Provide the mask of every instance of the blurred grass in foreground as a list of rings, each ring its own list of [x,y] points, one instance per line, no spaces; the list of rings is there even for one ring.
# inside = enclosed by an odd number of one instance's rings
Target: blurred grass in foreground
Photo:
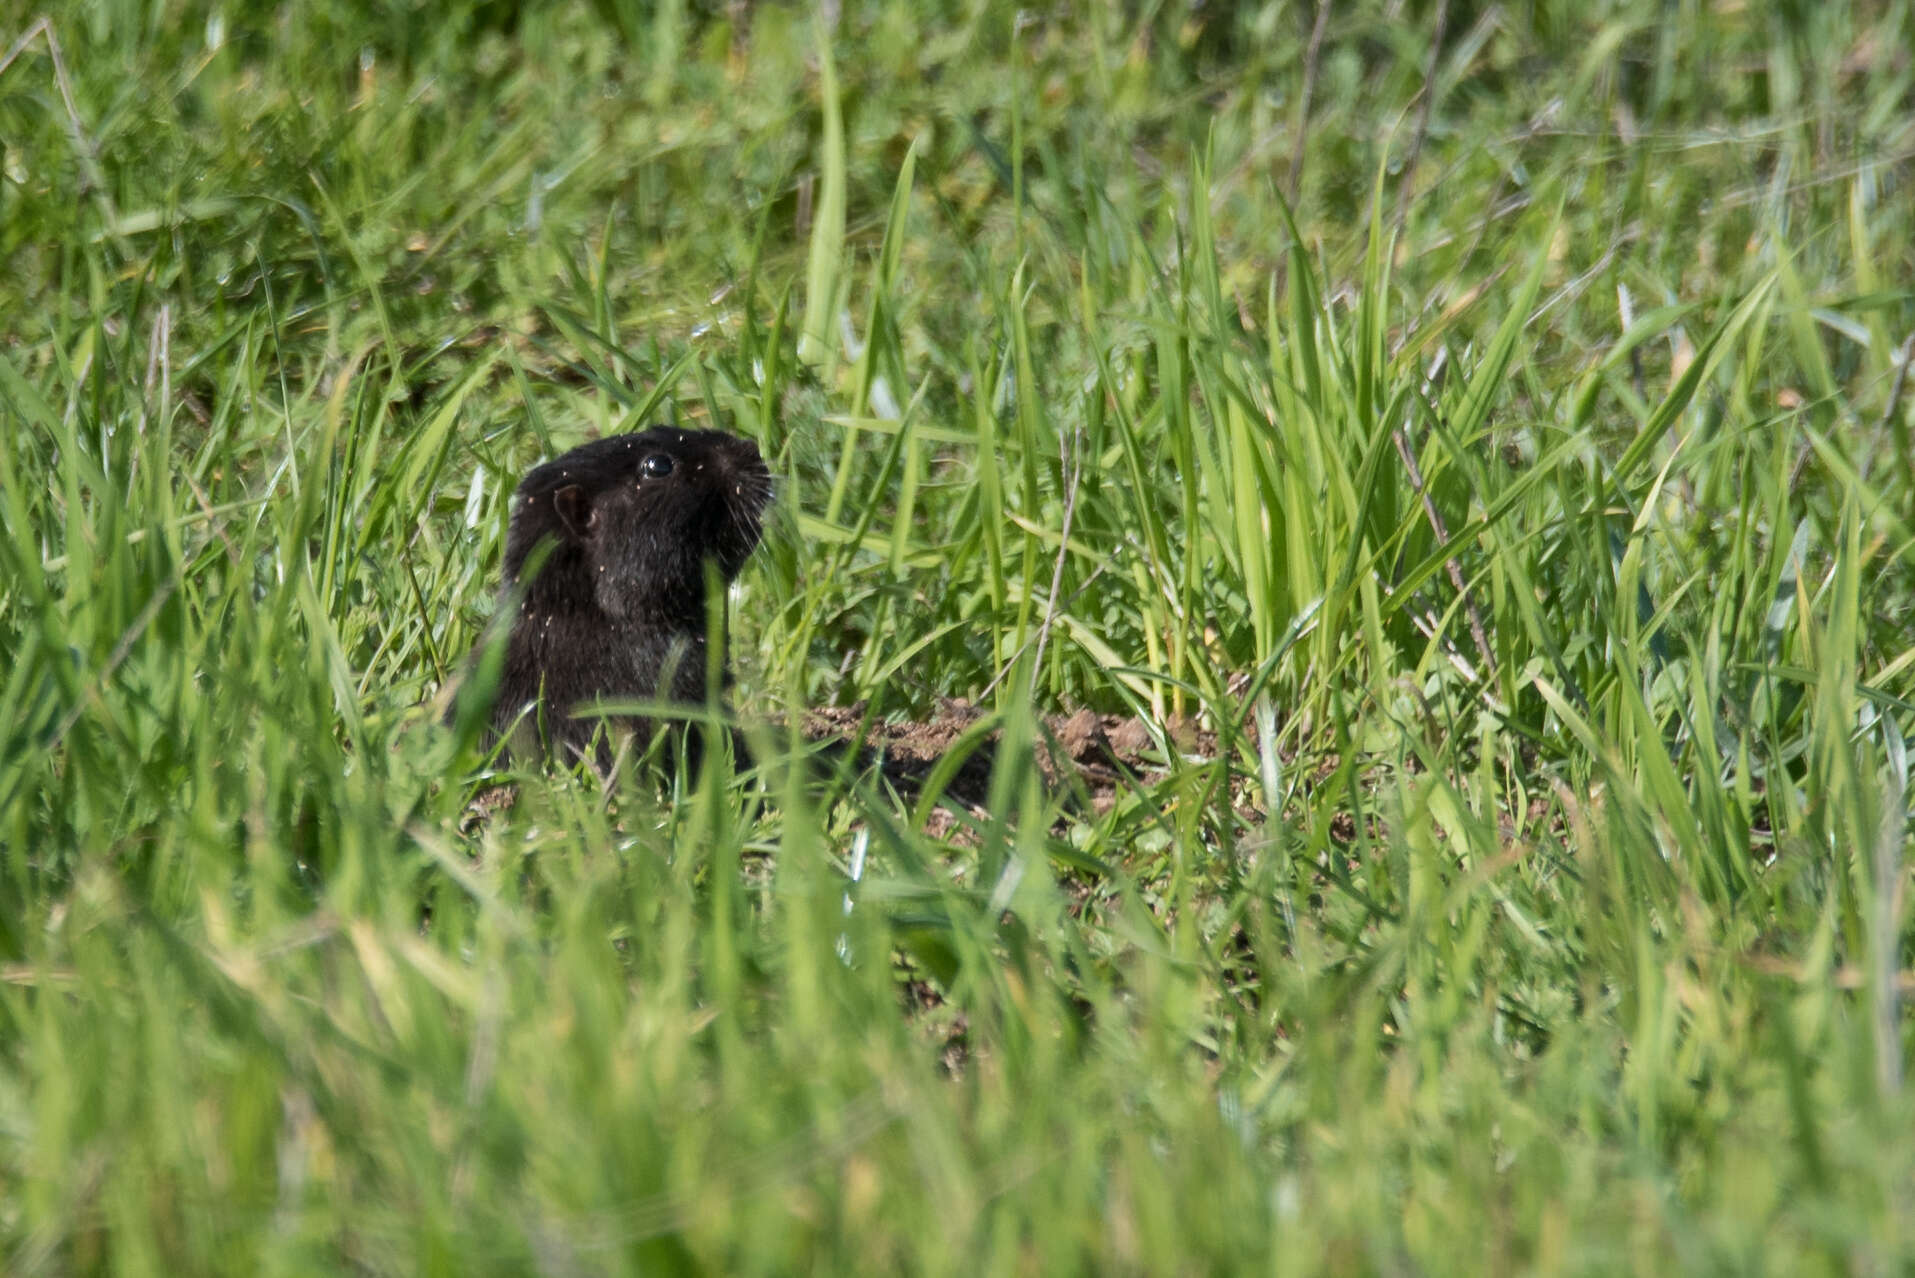
[[[1915,721],[1912,18],[1904,5],[1334,6],[1223,5],[1125,12],[846,5],[830,32],[788,7],[591,5],[69,6],[0,36],[0,638],[0,1257],[7,1272],[1603,1272],[1890,1271],[1910,1265],[1906,744]],[[981,699],[1003,733],[984,813],[895,801],[870,782],[804,786],[777,729],[754,727],[761,770],[649,781],[487,773],[420,709],[483,633],[515,475],[582,437],[672,418],[753,433],[784,476],[777,527],[732,604],[739,712],[754,725],[827,701],[925,718],[948,696]],[[1164,761],[1102,808],[1038,785],[1032,709],[1142,714]],[[519,783],[516,806],[473,824],[467,801],[499,779]],[[1215,758],[1178,750],[1190,724],[1217,733]]]

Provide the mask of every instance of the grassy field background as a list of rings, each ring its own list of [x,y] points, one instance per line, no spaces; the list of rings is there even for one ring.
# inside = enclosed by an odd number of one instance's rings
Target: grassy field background
[[[1909,1099],[1908,742],[1915,729],[1915,17],[1907,4],[1418,0],[1122,6],[443,3],[97,3],[0,19],[0,1271],[35,1273],[1898,1273],[1915,1263],[1915,1108]],[[757,742],[755,776],[504,772],[437,725],[431,702],[486,630],[515,476],[575,442],[656,421],[723,426],[757,437],[781,482],[774,527],[730,602],[738,712]],[[925,719],[969,699],[1001,733],[981,809],[793,767],[790,724],[815,705]],[[1039,781],[1040,715],[1084,708],[1147,723],[1157,762],[1106,802]],[[472,797],[504,780],[518,801],[477,820]]]

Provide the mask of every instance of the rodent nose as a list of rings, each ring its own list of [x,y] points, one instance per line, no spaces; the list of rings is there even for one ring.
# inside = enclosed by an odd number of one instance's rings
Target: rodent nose
[[[738,438],[731,447],[720,451],[719,458],[726,471],[732,473],[762,467],[762,458],[754,442],[748,439]]]

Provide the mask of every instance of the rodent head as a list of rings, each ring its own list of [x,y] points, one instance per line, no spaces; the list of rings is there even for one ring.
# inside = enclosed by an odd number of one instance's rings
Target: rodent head
[[[527,587],[534,607],[581,608],[589,601],[612,618],[702,627],[705,563],[710,561],[727,583],[736,576],[759,540],[772,489],[770,475],[753,441],[719,431],[660,428],[590,442],[534,469],[518,488],[519,504],[508,534],[505,566],[508,583],[516,582],[533,550],[548,537],[556,544]]]

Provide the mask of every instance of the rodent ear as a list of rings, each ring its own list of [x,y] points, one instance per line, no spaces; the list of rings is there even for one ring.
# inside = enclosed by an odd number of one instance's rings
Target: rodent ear
[[[581,543],[587,539],[590,524],[593,513],[590,501],[582,487],[578,485],[568,485],[555,491],[552,498],[555,511],[568,535],[573,541]]]

